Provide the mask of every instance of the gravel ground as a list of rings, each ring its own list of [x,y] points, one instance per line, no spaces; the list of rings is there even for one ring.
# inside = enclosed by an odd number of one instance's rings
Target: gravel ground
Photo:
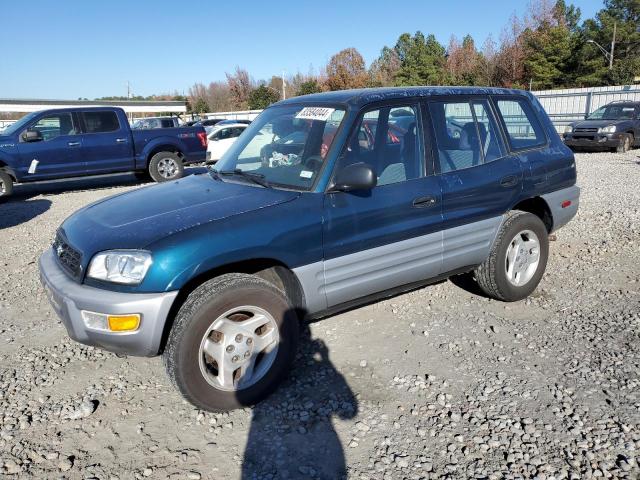
[[[18,188],[16,199],[0,206],[0,457],[0,472],[10,478],[185,478],[196,479],[339,478],[341,469],[352,479],[489,478],[640,478],[640,227],[640,166],[636,151],[628,154],[577,154],[582,195],[580,212],[571,224],[557,233],[544,280],[531,298],[513,305],[486,299],[460,280],[448,281],[312,323],[305,328],[303,345],[291,376],[276,394],[255,408],[215,415],[192,408],[170,386],[159,359],[126,358],[71,342],[49,306],[37,277],[37,257],[48,245],[62,220],[82,205],[137,186],[130,175]]]

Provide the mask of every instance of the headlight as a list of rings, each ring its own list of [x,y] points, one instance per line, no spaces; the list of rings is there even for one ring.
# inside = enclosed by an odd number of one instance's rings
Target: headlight
[[[94,256],[90,264],[87,275],[92,278],[115,283],[132,285],[136,285],[142,282],[152,262],[152,258],[150,252],[130,250],[114,250],[99,253]]]
[[[567,125],[564,130],[564,133],[572,133],[573,131],[573,126],[571,125]]]
[[[608,126],[599,128],[598,131],[600,133],[614,133],[616,130],[616,126],[614,125],[610,125]]]

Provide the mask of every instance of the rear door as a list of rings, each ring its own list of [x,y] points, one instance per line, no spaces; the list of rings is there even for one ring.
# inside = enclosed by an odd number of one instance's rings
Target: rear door
[[[501,134],[490,100],[482,97],[444,97],[428,102],[435,162],[442,191],[443,227],[443,270],[449,272],[460,268],[477,265],[486,258],[502,220],[502,216],[518,199],[523,183],[523,173],[518,157],[509,155]]]
[[[325,291],[329,307],[368,295],[436,276],[441,271],[441,197],[439,180],[432,173],[425,160],[422,109],[418,102],[405,101],[370,108],[362,113],[334,169],[334,175],[347,165],[363,162],[370,165],[378,177],[378,185],[369,191],[325,193],[323,234]]]
[[[28,130],[36,130],[41,133],[43,140],[36,142],[22,142],[22,131],[18,147],[21,158],[20,170],[25,179],[31,180],[78,175],[84,173],[84,163],[82,155],[82,140],[77,117],[71,112],[58,112],[43,115],[30,126]]]
[[[129,127],[120,120],[116,112],[112,110],[87,110],[79,112],[83,127],[82,141],[83,145],[83,153],[85,160],[85,172],[95,174],[134,170],[133,149],[131,143],[131,137]]]

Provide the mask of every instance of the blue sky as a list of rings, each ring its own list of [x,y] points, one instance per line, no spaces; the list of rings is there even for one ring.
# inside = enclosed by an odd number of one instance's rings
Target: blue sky
[[[522,14],[529,0],[384,1],[380,0],[354,1],[325,0],[321,2],[293,1],[243,1],[219,2],[199,0],[179,1],[55,1],[33,0],[28,2],[4,2],[0,7],[0,98],[53,98],[68,99],[126,94],[126,82],[130,80],[133,94],[145,95],[187,90],[193,83],[224,79],[224,72],[233,70],[236,65],[246,68],[255,79],[267,78],[284,70],[290,75],[298,71],[305,73],[312,67],[317,71],[336,52],[347,47],[357,47],[368,63],[375,59],[384,45],[393,45],[400,33],[420,31],[435,34],[440,42],[447,44],[452,33],[460,37],[469,32],[480,45],[490,33],[496,42],[511,13]],[[573,2],[582,9],[583,18],[591,16],[602,7],[602,0],[581,0]]]

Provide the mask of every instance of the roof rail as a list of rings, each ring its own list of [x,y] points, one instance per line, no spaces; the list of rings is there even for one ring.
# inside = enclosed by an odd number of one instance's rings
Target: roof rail
[[[634,100],[629,99],[625,100],[614,100],[608,103],[608,104],[621,103],[639,103],[638,100]]]

